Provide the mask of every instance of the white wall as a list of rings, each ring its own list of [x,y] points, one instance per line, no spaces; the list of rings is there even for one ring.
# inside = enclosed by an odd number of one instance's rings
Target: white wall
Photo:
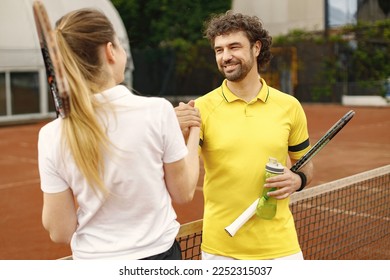
[[[324,4],[324,0],[232,0],[232,11],[239,12],[245,14],[258,16],[263,23],[265,28],[269,31],[271,36],[275,36],[288,33],[288,31],[295,29],[301,29],[309,31],[317,31],[324,30],[325,23],[324,20]]]
[[[43,68],[43,62],[41,57],[39,43],[36,32],[32,9],[33,0],[0,0],[0,71],[3,69],[11,69],[23,67],[35,67],[38,65]],[[53,26],[56,21],[63,15],[72,10],[85,7],[93,7],[102,10],[112,22],[117,32],[118,36],[128,53],[129,57],[130,68],[134,67],[132,63],[129,42],[126,30],[118,13],[110,0],[40,0],[44,3]]]
[[[0,123],[5,122],[21,121],[44,118],[53,115],[53,112],[49,112],[48,103],[49,103],[48,96],[47,80],[34,20],[32,6],[33,0],[0,0],[0,73],[1,77],[0,84]],[[104,12],[113,24],[119,38],[127,52],[128,56],[128,69],[125,74],[126,82],[129,86],[132,86],[132,73],[134,66],[131,55],[129,41],[125,27],[119,14],[113,5],[110,0],[41,0],[45,6],[53,26],[58,19],[66,13],[72,10],[88,7],[96,8]],[[13,109],[13,100],[14,94],[11,86],[13,73],[22,72],[24,75],[29,76],[38,73],[39,107],[38,112],[34,109],[32,113],[22,113],[16,114]],[[18,105],[22,102],[19,97]]]

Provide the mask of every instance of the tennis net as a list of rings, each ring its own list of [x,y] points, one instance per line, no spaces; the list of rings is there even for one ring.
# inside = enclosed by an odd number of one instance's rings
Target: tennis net
[[[290,207],[294,217],[304,258],[308,260],[326,260],[347,259],[351,260],[382,259],[390,259],[390,165],[382,167],[321,185],[308,188],[291,196]],[[191,260],[197,260],[201,259],[200,249],[202,229],[202,219],[182,225],[177,239],[181,244],[183,259]]]

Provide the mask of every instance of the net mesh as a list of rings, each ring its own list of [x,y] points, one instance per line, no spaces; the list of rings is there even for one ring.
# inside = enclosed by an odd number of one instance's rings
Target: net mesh
[[[308,260],[316,260],[357,259],[361,260],[372,259],[390,259],[390,164],[383,167],[321,185],[309,188],[301,192],[293,194],[291,198],[290,207],[293,214],[304,258]],[[192,260],[198,260],[202,257],[200,249],[202,229],[202,219],[188,224],[183,224],[178,236],[178,240],[181,245],[183,259]]]
[[[182,250],[182,259],[185,260],[200,260],[201,258],[201,251],[200,247],[202,239],[202,232],[201,228],[196,232],[183,236],[177,238],[178,242],[179,242]],[[199,222],[195,222],[201,227],[202,225],[202,221],[197,221]]]

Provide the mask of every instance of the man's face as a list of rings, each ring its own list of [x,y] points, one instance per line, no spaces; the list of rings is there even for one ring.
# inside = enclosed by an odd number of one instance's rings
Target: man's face
[[[260,51],[260,44],[259,42],[251,48],[250,43],[244,32],[239,31],[237,32],[233,32],[229,34],[217,36],[214,41],[214,50],[219,71],[230,81],[242,81],[252,69],[257,72],[257,57]]]

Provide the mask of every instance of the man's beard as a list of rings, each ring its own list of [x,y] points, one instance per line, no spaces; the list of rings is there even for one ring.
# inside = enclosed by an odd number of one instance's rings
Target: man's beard
[[[228,81],[237,82],[242,80],[247,76],[251,69],[251,67],[250,67],[253,63],[253,56],[247,65],[247,63],[242,63],[236,64],[236,63],[236,61],[230,61],[226,63],[219,67],[219,70]],[[230,72],[225,72],[224,67],[225,65],[235,64],[237,68],[234,71]]]

